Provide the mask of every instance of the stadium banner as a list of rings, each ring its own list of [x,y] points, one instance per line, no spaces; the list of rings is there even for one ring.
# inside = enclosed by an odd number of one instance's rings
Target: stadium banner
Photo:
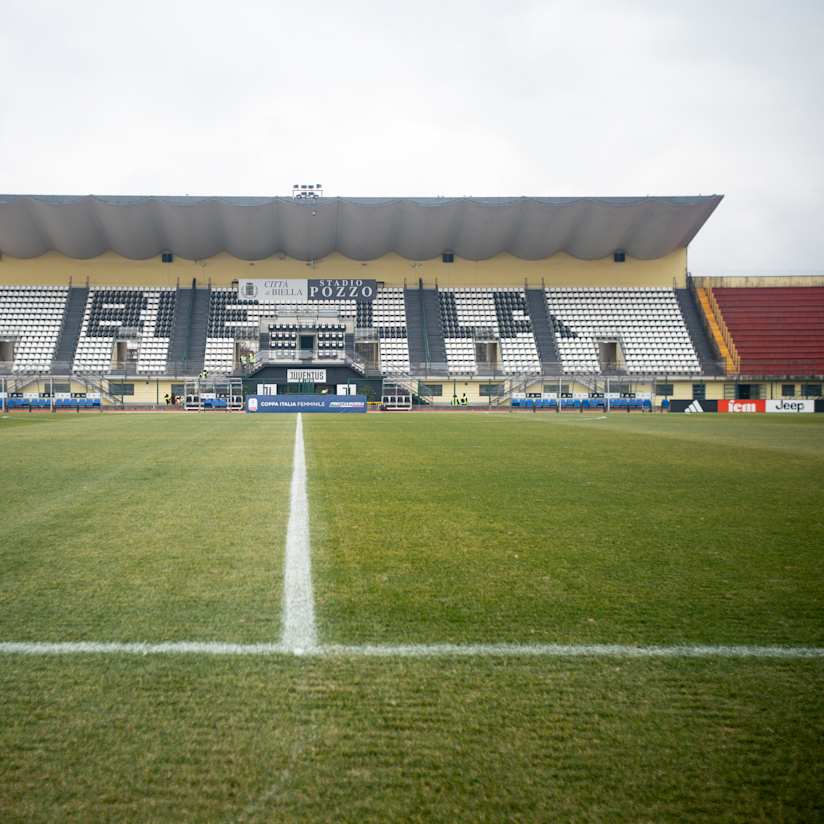
[[[269,303],[293,303],[300,304],[323,300],[350,300],[373,301],[377,292],[377,281],[366,279],[238,279],[238,298],[242,300],[256,300]]]
[[[812,400],[768,400],[766,403],[766,413],[813,413],[815,410],[815,402]]]
[[[327,381],[327,373],[326,369],[287,369],[287,383],[320,383],[325,384]]]
[[[700,414],[703,413],[716,413],[718,410],[718,400],[694,399],[684,400],[674,399],[670,401],[670,412],[675,413]]]
[[[250,413],[295,413],[299,412],[352,413],[365,413],[367,409],[367,399],[365,395],[349,395],[345,396],[329,395],[308,395],[294,394],[292,395],[255,395],[247,397],[246,404],[246,411]]]
[[[766,409],[764,400],[718,400],[718,411],[722,413],[764,413]]]
[[[816,399],[814,402],[814,409],[816,413],[824,413],[824,399]]]
[[[352,300],[371,301],[375,298],[377,290],[377,281],[366,279],[308,279],[308,292],[309,300]]]
[[[256,300],[271,303],[308,303],[308,279],[238,279],[238,298],[242,300]]]

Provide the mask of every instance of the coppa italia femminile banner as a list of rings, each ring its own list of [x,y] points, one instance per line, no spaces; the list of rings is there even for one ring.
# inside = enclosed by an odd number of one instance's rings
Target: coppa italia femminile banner
[[[764,413],[766,409],[764,400],[718,400],[718,413]]]

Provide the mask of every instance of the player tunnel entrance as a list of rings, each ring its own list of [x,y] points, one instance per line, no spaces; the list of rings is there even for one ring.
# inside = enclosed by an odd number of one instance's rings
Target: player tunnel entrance
[[[12,339],[2,339],[0,342],[0,363],[10,363],[14,361],[15,357],[15,341]]]

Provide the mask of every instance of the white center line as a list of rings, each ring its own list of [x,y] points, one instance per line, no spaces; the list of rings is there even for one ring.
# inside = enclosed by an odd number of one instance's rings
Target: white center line
[[[312,652],[317,647],[317,637],[311,569],[309,520],[302,419],[302,415],[298,413],[296,423],[290,501],[290,508],[287,531],[284,564],[282,633],[280,646],[287,651],[299,654]]]
[[[479,658],[483,657],[598,658],[664,658],[668,659],[701,658],[808,659],[824,659],[824,648],[795,646],[719,645],[669,645],[551,644],[500,644],[320,645],[253,644],[185,641],[151,643],[137,642],[81,642],[0,642],[0,655],[49,656],[88,654],[250,656],[307,655],[318,657],[388,658],[423,658],[434,657]]]

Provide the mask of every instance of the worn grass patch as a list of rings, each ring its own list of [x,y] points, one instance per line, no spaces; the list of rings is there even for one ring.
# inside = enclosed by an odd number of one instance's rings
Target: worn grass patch
[[[306,418],[309,490],[313,516],[313,557],[322,639],[340,642],[505,642],[824,645],[824,421],[824,417],[627,416],[615,413],[604,419],[577,415],[471,414]]]

